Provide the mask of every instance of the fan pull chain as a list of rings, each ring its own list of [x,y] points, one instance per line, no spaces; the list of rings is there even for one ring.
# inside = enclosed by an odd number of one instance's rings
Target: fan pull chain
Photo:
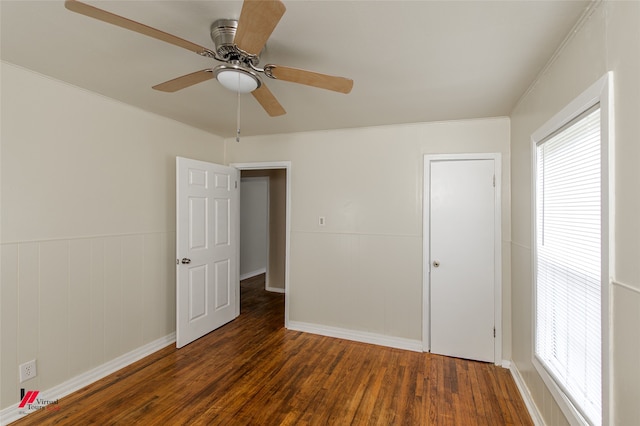
[[[240,90],[238,89],[237,96],[237,115],[236,142],[240,143],[240,105],[241,97]],[[238,72],[238,87],[239,89],[240,85],[240,75]]]

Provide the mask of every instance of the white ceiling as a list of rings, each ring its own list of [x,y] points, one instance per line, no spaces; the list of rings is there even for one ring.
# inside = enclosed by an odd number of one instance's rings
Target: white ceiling
[[[500,116],[508,115],[519,99],[587,8],[590,1],[300,1],[284,0],[287,10],[268,42],[259,64],[273,63],[353,78],[354,90],[347,95],[281,81],[267,80],[267,85],[287,111],[285,116],[270,118],[250,95],[243,95],[241,102],[242,135],[250,135]],[[0,2],[1,26],[1,56],[3,60],[225,137],[235,135],[237,95],[224,89],[214,79],[174,93],[163,93],[150,89],[153,85],[195,71],[216,66],[218,62],[163,42],[68,11],[61,1],[4,1]],[[242,1],[169,1],[143,0],[139,1],[91,1],[87,3],[213,49],[208,28],[218,18],[238,18]]]

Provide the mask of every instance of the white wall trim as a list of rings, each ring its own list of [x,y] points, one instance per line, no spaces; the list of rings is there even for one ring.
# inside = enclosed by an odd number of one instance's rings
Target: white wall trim
[[[173,333],[155,340],[107,362],[51,388],[41,392],[42,398],[49,400],[54,400],[62,398],[123,368],[171,344],[175,343],[177,334]],[[8,424],[17,420],[25,416],[18,407],[18,402],[0,411],[0,424]]]
[[[299,331],[331,337],[371,344],[413,351],[418,352],[422,352],[422,342],[419,340],[415,340],[366,332],[308,323],[295,321],[290,321],[287,328],[291,330]]]
[[[267,291],[277,293],[285,294],[285,289],[276,287],[272,287],[268,286],[264,289]]]
[[[521,395],[529,413],[535,426],[545,426],[545,423],[541,414],[531,395],[531,394],[525,382],[516,366],[514,362],[509,362],[509,369],[511,373],[515,383]]]
[[[640,294],[640,288],[635,287],[629,284],[623,283],[619,281],[613,280],[612,279],[612,284],[633,292]]]
[[[245,273],[245,274],[240,275],[239,280],[241,281],[250,278],[254,277],[261,274],[266,273],[266,268],[260,268],[260,269]]]
[[[175,230],[163,230],[159,231],[148,231],[123,233],[105,234],[97,234],[78,236],[59,237],[40,239],[27,239],[15,241],[6,241],[0,242],[0,246],[19,244],[43,243],[64,241],[77,240],[88,240],[108,238],[116,237],[116,238],[136,236],[141,236],[159,234],[175,234]]]

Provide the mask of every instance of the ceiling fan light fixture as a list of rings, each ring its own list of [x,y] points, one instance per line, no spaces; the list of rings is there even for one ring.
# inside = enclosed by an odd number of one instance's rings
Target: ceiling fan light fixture
[[[223,64],[225,65],[220,65],[213,69],[214,75],[223,87],[235,93],[239,93],[243,94],[252,92],[261,86],[262,82],[257,73],[251,70],[236,64]]]

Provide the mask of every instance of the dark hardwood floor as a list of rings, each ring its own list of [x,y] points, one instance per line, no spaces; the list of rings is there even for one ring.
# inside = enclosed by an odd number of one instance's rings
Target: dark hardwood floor
[[[264,275],[242,282],[242,313],[236,320],[179,350],[169,346],[60,400],[56,411],[42,410],[17,421],[13,425],[89,425],[349,425],[532,425],[531,420],[508,370],[489,364],[383,347],[292,331],[284,329],[284,296],[264,291]]]

